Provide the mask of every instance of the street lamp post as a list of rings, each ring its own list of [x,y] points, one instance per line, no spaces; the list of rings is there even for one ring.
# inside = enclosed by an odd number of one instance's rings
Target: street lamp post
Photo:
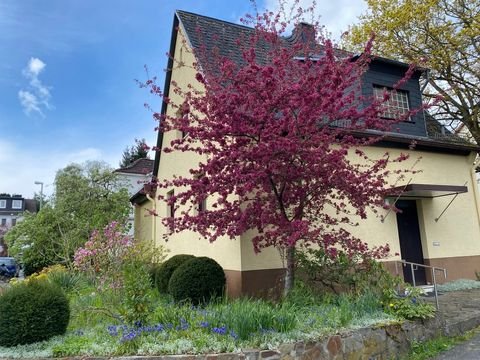
[[[43,187],[44,183],[39,181],[35,181],[34,184],[37,185],[41,185],[40,194],[40,200],[39,211],[42,208],[43,204]]]

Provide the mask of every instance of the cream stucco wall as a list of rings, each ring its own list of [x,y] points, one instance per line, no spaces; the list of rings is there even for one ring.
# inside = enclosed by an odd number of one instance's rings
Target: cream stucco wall
[[[417,200],[424,257],[429,258],[480,255],[480,228],[478,208],[478,189],[474,185],[471,170],[473,157],[418,151],[402,150],[410,154],[410,159],[397,166],[404,168],[413,168],[421,171],[395,183],[398,179],[394,176],[388,181],[394,186],[404,185],[409,181],[414,184],[468,185],[468,193],[459,195],[438,222],[434,220],[443,210],[452,197]],[[170,234],[161,223],[161,217],[167,216],[167,208],[165,203],[156,200],[156,206],[159,217],[155,218],[156,241],[170,249],[169,256],[184,253],[213,257],[225,270],[253,270],[282,268],[282,264],[278,251],[274,249],[265,249],[259,254],[254,253],[251,241],[253,233],[249,232],[234,240],[222,238],[211,244],[197,234],[187,231],[177,234]],[[349,229],[353,234],[373,246],[390,244],[392,254],[400,253],[397,225],[395,213],[389,213],[382,223],[380,216],[371,213],[366,220],[360,221],[360,226]],[[198,155],[178,152],[168,153],[162,152],[157,176],[160,180],[174,175],[189,176],[189,169],[195,166],[201,159]],[[195,80],[195,71],[191,66],[194,58],[185,41],[180,27],[179,37],[176,43],[175,56],[176,62],[172,70],[172,81],[183,87]],[[393,156],[398,155],[400,150],[388,149],[377,147],[370,147],[365,150],[370,158],[379,158],[387,151]],[[164,133],[163,146],[169,144],[172,140],[181,136],[176,130]],[[178,103],[182,100],[172,91],[170,95],[172,102]],[[387,211],[381,210],[379,215],[386,215]],[[166,193],[172,189],[158,190]],[[390,260],[400,258],[393,255]],[[174,111],[169,106],[167,112]],[[141,217],[142,222],[147,218]]]
[[[449,196],[417,200],[417,204],[422,241],[423,254],[425,259],[480,255],[480,225],[478,209],[478,192],[475,179],[471,172],[473,161],[473,157],[421,151],[409,151],[402,151],[409,154],[409,159],[392,168],[412,169],[419,172],[412,174],[407,174],[405,178],[397,183],[398,177],[392,176],[388,182],[393,186],[406,185],[409,181],[413,184],[464,185],[468,186],[468,192],[457,196],[439,220],[435,221],[453,198]],[[359,226],[348,228],[352,234],[373,246],[389,244],[392,254],[387,260],[396,260],[401,258],[396,253],[400,254],[400,248],[396,217],[395,213],[381,209],[378,216],[370,212],[366,220],[359,220]],[[281,267],[281,262],[277,251],[269,249],[255,255],[250,241],[252,233],[242,236],[242,270],[248,270],[271,269]],[[389,149],[378,147],[370,147],[363,150],[371,159],[380,158],[387,150],[392,157],[400,154],[399,150]],[[386,216],[382,223],[381,215]]]
[[[233,270],[241,270],[240,253],[240,242],[224,237],[217,240],[214,244],[210,244],[208,240],[202,238],[197,234],[187,231],[177,234],[171,234],[161,223],[161,217],[168,216],[166,204],[157,200],[157,211],[160,217],[156,219],[157,233],[156,242],[165,246],[169,251],[168,257],[178,254],[193,254],[199,256],[207,256],[215,259],[224,269]],[[170,79],[184,89],[191,83],[195,81],[195,71],[192,66],[194,58],[180,28],[176,44],[174,65]],[[166,178],[171,178],[175,175],[190,177],[189,170],[201,161],[201,157],[195,154],[178,152],[168,153],[162,152],[157,176],[160,180]],[[168,145],[173,139],[180,138],[181,134],[179,131],[171,131],[164,134],[163,145]],[[179,95],[171,91],[170,98],[173,103],[182,103]],[[173,116],[174,108],[167,106],[167,113]],[[159,189],[158,194],[165,194],[172,189]],[[207,208],[209,203],[207,198]]]
[[[142,204],[134,206],[134,238],[141,241],[150,241],[154,240],[153,223],[155,220],[149,211],[152,210],[153,203],[151,201],[147,201]]]

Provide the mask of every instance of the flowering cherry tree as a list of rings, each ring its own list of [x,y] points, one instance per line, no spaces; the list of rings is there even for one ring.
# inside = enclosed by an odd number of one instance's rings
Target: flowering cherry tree
[[[382,133],[396,123],[381,118],[383,104],[388,100],[388,92],[381,100],[364,97],[361,92],[362,77],[371,62],[370,41],[361,56],[355,56],[335,49],[331,41],[320,36],[318,24],[313,25],[301,40],[294,41],[283,36],[285,31],[311,9],[300,10],[287,22],[279,14],[267,13],[245,19],[254,26],[250,32],[238,34],[236,56],[203,46],[193,49],[196,57],[196,79],[186,89],[171,83],[175,93],[181,96],[183,102],[175,103],[163,93],[152,79],[143,84],[164,100],[173,111],[153,114],[160,122],[160,131],[177,130],[189,135],[174,140],[158,151],[173,151],[192,152],[202,156],[198,167],[192,168],[189,177],[176,177],[159,181],[157,185],[164,189],[176,188],[174,196],[158,195],[176,209],[175,216],[162,219],[172,232],[194,230],[213,242],[221,236],[235,237],[253,229],[256,234],[252,239],[254,251],[273,246],[279,248],[286,257],[285,292],[293,286],[296,247],[314,244],[320,246],[333,258],[339,248],[347,253],[378,258],[388,253],[388,245],[369,249],[366,243],[351,235],[348,228],[366,217],[369,207],[374,211],[383,204],[390,163],[404,161],[408,157],[403,154],[395,158],[386,153],[380,158],[370,159],[362,149],[379,141]],[[207,197],[209,207],[198,212],[198,207]],[[398,115],[397,121],[407,118],[410,114]],[[412,67],[400,83],[409,77]]]

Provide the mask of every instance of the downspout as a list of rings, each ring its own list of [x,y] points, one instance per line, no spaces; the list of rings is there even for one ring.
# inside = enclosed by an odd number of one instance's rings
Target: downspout
[[[155,235],[156,237],[156,218],[157,214],[156,209],[156,203],[155,198],[152,198],[147,192],[146,197],[151,203],[152,201],[152,213],[155,215],[151,215],[152,221],[152,227],[151,233],[152,231],[151,237],[153,245],[156,246]]]
[[[477,154],[473,155],[476,157],[470,170],[471,179],[473,188],[475,204],[475,206],[477,214],[477,218],[480,228],[480,196],[478,186],[478,182],[477,182],[475,169],[480,165],[480,159]]]

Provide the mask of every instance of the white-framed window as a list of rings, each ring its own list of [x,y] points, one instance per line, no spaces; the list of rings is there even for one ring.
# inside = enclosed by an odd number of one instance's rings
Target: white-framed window
[[[22,200],[12,200],[12,209],[22,209]]]
[[[4,199],[0,200],[0,208],[6,208],[6,201],[7,200]]]
[[[377,100],[383,100],[384,92],[386,91],[390,93],[390,97],[387,101],[383,103],[384,111],[382,116],[389,119],[396,119],[403,116],[407,115],[410,109],[409,106],[408,96],[408,92],[403,90],[394,90],[390,88],[384,86],[374,85],[374,95]]]

